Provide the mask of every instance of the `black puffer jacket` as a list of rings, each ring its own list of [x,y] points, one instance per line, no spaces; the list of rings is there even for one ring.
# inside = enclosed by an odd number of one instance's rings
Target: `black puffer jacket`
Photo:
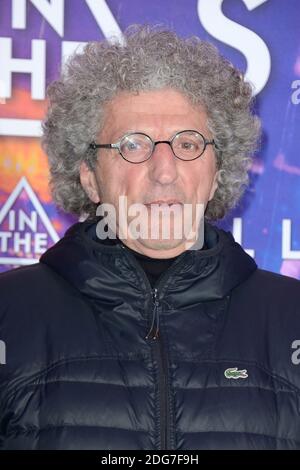
[[[152,289],[144,272],[131,253],[121,244],[109,246],[93,240],[90,234],[91,222],[74,224],[58,243],[43,255],[39,264],[14,270],[0,276],[0,339],[6,343],[6,364],[0,365],[0,448],[13,449],[300,449],[300,366],[292,363],[292,342],[300,338],[300,282],[293,279],[257,269],[256,264],[233,239],[231,234],[207,225],[205,236],[208,250],[188,251],[180,255]],[[152,339],[157,328],[159,332],[158,338]]]

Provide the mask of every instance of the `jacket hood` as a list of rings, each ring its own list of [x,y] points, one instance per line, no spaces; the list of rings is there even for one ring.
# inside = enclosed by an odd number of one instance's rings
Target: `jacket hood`
[[[138,262],[123,243],[115,243],[111,240],[99,240],[96,235],[96,226],[98,220],[90,220],[76,223],[69,228],[62,239],[44,253],[40,258],[40,262],[45,264],[71,284],[83,294],[93,298],[105,298],[105,292],[115,288],[117,293],[130,291],[140,296],[142,291],[150,288],[147,278]],[[234,239],[232,234],[205,222],[204,237],[206,249],[196,250],[188,250],[179,255],[172,264],[162,276],[165,280],[162,290],[166,290],[177,298],[179,303],[184,306],[184,298],[188,296],[188,302],[195,302],[220,299],[229,294],[231,290],[247,279],[257,267],[255,262]]]

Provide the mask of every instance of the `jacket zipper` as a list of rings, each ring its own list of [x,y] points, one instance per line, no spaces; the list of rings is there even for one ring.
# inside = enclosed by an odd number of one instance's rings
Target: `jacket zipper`
[[[167,358],[164,350],[163,343],[159,328],[159,296],[157,287],[151,288],[148,278],[142,267],[138,263],[132,254],[128,252],[123,244],[120,244],[146,281],[146,284],[150,286],[152,298],[152,306],[151,310],[152,314],[152,323],[150,328],[145,337],[145,341],[151,341],[153,345],[154,351],[158,366],[159,387],[160,417],[160,450],[168,450],[170,447],[169,438],[170,422],[168,392],[168,369]],[[158,284],[162,286],[162,280],[165,280],[173,271],[177,269],[178,265],[183,263],[184,256],[183,259],[177,263],[173,264],[162,276]]]
[[[152,289],[153,307],[152,324],[145,339],[153,341],[154,352],[158,365],[159,389],[160,417],[160,448],[163,450],[168,449],[168,431],[170,427],[168,408],[168,376],[167,378],[168,371],[166,355],[164,353],[161,336],[159,330],[159,307],[158,292],[157,288]]]
[[[157,287],[152,290],[153,307],[152,318],[152,323],[150,329],[147,334],[145,338],[146,340],[151,339],[155,340],[159,338],[159,314],[158,310],[159,304]]]

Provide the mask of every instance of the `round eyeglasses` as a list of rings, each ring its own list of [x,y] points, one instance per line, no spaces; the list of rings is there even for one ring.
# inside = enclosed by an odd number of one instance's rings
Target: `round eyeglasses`
[[[207,140],[200,132],[193,130],[183,130],[174,135],[171,140],[167,140],[153,141],[147,134],[140,132],[133,132],[125,134],[118,142],[109,144],[99,144],[92,142],[88,147],[94,150],[100,148],[117,149],[122,158],[131,163],[141,163],[147,161],[152,156],[154,149],[157,144],[169,144],[175,157],[184,161],[190,161],[199,158],[204,152],[207,145],[213,145],[217,148],[216,144],[214,140]]]

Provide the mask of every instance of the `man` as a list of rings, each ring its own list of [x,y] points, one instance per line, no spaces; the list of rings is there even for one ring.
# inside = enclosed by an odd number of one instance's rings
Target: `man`
[[[212,222],[221,218],[237,203],[247,182],[247,172],[259,131],[258,119],[251,113],[251,89],[242,75],[210,45],[195,38],[182,39],[172,32],[145,26],[127,29],[124,44],[104,41],[87,45],[83,53],[73,57],[59,79],[48,88],[49,108],[44,124],[43,144],[49,158],[53,198],[61,208],[86,219],[72,226],[61,240],[44,254],[37,265],[21,268],[1,275],[0,335],[7,347],[7,363],[0,368],[0,448],[8,449],[300,449],[300,371],[293,358],[293,345],[299,334],[300,286],[296,280],[258,269],[255,262],[234,240],[231,234],[217,228]],[[205,216],[203,244],[201,238],[203,225],[198,208],[204,208]],[[143,206],[139,214],[133,212],[136,204]],[[167,237],[164,231],[165,219],[168,223]],[[186,207],[192,209],[184,219]]]

